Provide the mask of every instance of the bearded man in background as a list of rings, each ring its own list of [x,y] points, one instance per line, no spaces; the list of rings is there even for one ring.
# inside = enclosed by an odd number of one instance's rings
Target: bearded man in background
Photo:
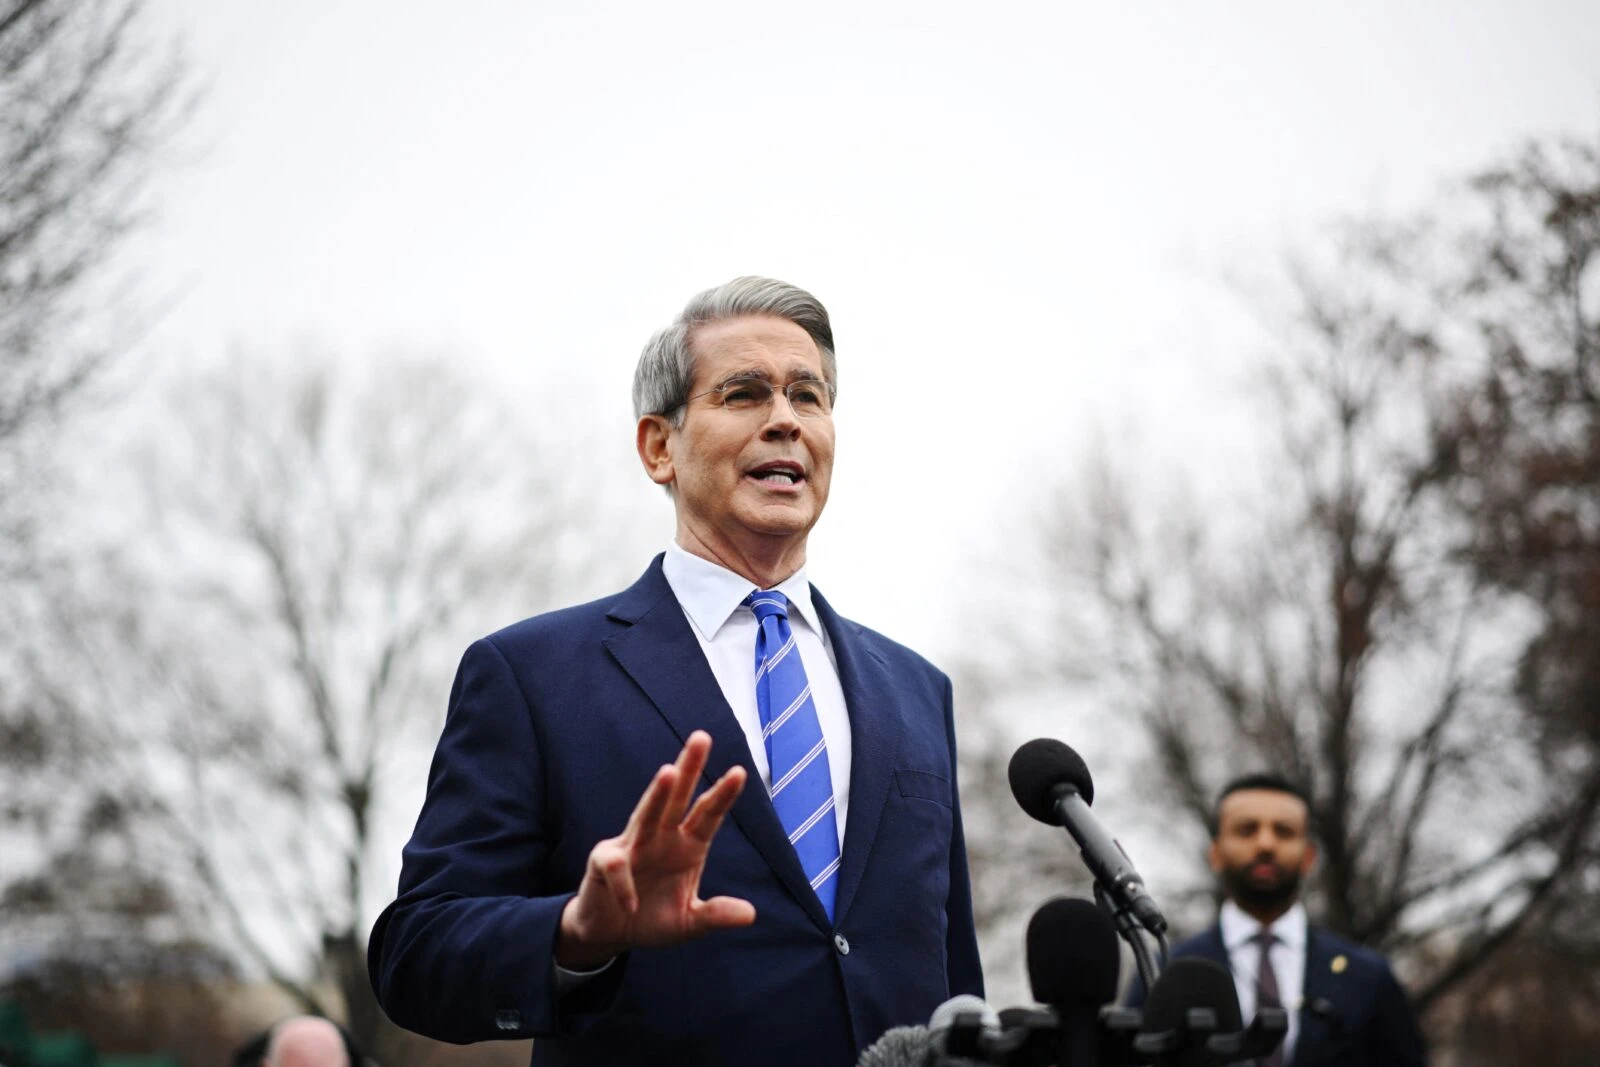
[[[1261,1007],[1281,1007],[1287,1011],[1290,1026],[1282,1046],[1262,1062],[1263,1067],[1419,1067],[1427,1062],[1425,1047],[1407,997],[1384,957],[1311,923],[1300,899],[1302,886],[1316,864],[1317,850],[1311,833],[1310,804],[1306,793],[1282,775],[1254,773],[1231,781],[1220,794],[1213,813],[1213,837],[1207,857],[1225,895],[1217,923],[1173,948],[1172,955],[1206,957],[1231,969],[1243,1018],[1247,1024]],[[1133,1003],[1143,1000],[1139,989]]]

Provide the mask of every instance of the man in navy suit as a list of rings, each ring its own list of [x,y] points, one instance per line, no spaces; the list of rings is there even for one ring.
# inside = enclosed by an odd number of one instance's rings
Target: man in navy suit
[[[916,653],[837,615],[805,578],[806,539],[827,501],[834,451],[835,358],[828,312],[807,292],[771,279],[742,278],[701,294],[644,348],[633,383],[638,452],[649,478],[669,491],[676,510],[676,539],[629,590],[596,602],[525,620],[476,642],[462,658],[416,829],[404,852],[398,897],[378,919],[369,942],[369,971],[382,1006],[399,1025],[450,1042],[533,1036],[535,1065],[638,1063],[847,1065],[889,1026],[922,1023],[950,995],[982,992],[959,805],[950,681]]]
[[[1215,809],[1209,863],[1219,877],[1226,896],[1218,922],[1204,932],[1173,947],[1172,956],[1203,956],[1230,968],[1246,1022],[1261,1005],[1286,1008],[1290,1028],[1282,1047],[1262,1064],[1266,1067],[1408,1067],[1426,1064],[1425,1047],[1408,1000],[1383,956],[1309,923],[1298,895],[1316,861],[1316,847],[1310,835],[1308,802],[1305,793],[1280,775],[1255,774],[1236,779],[1222,790]]]

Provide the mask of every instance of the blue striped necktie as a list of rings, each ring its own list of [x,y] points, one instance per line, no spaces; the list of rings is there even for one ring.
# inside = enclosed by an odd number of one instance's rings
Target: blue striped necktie
[[[756,697],[771,777],[770,797],[777,814],[829,919],[833,920],[840,856],[834,796],[825,741],[805,671],[788,619],[788,600],[779,591],[757,590],[744,601],[754,611],[759,628],[755,646]]]

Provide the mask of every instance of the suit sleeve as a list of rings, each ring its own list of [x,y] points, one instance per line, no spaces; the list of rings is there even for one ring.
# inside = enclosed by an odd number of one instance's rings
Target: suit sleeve
[[[958,789],[952,788],[953,814],[950,857],[949,890],[946,907],[948,989],[951,996],[968,993],[981,997],[983,993],[983,979],[976,936],[972,897]],[[944,678],[944,712],[951,764],[951,782],[957,783],[957,755],[954,724],[953,691],[949,678]]]
[[[557,988],[553,954],[561,912],[573,894],[539,896],[541,872],[554,842],[543,807],[542,759],[531,710],[507,660],[490,638],[469,647],[457,672],[445,725],[430,770],[426,797],[413,834],[404,851],[397,899],[379,917],[369,940],[368,971],[379,1002],[394,1023],[434,1039],[455,1042],[549,1036],[567,1032],[584,1013],[604,1009],[619,985],[626,958],[562,996]]]
[[[1377,978],[1378,986],[1373,1018],[1368,1034],[1368,1062],[1377,1067],[1425,1067],[1427,1060],[1426,1048],[1407,995],[1395,977],[1387,962],[1383,961]]]

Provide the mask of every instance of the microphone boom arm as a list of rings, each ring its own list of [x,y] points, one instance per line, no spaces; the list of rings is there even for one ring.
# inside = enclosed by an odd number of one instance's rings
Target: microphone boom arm
[[[1121,846],[1102,829],[1090,812],[1089,806],[1074,786],[1065,782],[1055,788],[1054,807],[1060,825],[1064,826],[1080,848],[1080,854],[1098,884],[1103,886],[1120,910],[1128,910],[1146,930],[1159,937],[1166,932],[1167,923]]]
[[[1152,988],[1160,970],[1151,956],[1149,949],[1142,936],[1143,932],[1137,919],[1126,906],[1119,907],[1105,887],[1097,879],[1094,884],[1095,901],[1112,917],[1118,933],[1131,948],[1143,983],[1146,990]],[[1158,942],[1161,965],[1165,965],[1168,954],[1168,947],[1165,934],[1154,934]]]

